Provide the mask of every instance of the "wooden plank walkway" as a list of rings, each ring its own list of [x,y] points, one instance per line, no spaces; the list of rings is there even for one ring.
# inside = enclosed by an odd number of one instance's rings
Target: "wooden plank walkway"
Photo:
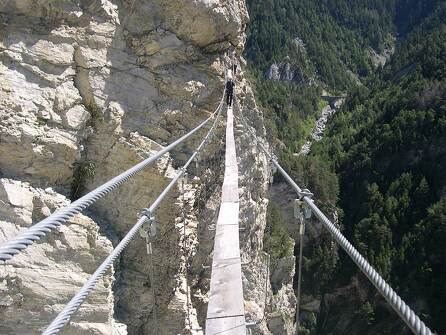
[[[238,171],[233,126],[233,110],[229,107],[227,111],[225,170],[220,209],[216,227],[210,289],[210,295],[207,313],[206,328],[206,335],[222,334],[227,335],[245,335],[246,331],[241,266],[239,239],[239,204],[238,181]]]

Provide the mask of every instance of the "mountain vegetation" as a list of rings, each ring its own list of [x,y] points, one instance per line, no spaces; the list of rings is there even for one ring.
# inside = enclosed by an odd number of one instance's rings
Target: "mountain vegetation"
[[[248,42],[247,56],[252,72],[256,73],[259,101],[266,109],[266,115],[279,129],[277,137],[285,144],[280,157],[284,166],[301,184],[309,187],[327,210],[331,204],[337,204],[344,233],[434,331],[445,334],[446,290],[446,255],[444,245],[446,241],[446,177],[443,170],[446,163],[446,1],[435,0],[347,1],[342,0],[310,1],[263,1],[250,1],[250,13],[253,21]],[[347,91],[349,96],[343,107],[330,122],[322,141],[314,144],[310,156],[297,158],[292,155],[305,133],[302,129],[314,113],[321,87],[337,92]],[[326,240],[318,252],[307,250],[307,270],[303,276],[314,278],[314,271],[322,271],[331,285],[311,285],[303,289],[315,291],[323,298],[359,276],[356,266],[341,251],[338,263],[332,262]],[[378,317],[389,313],[376,292],[370,288],[366,301],[356,307],[363,320],[350,328],[367,333],[407,333],[402,324],[395,328],[382,326],[383,322],[396,323],[396,314],[392,320]],[[286,56],[298,66],[303,62],[302,71],[315,71],[318,85],[295,88],[295,84],[268,81],[262,75],[272,62],[280,62]],[[340,309],[319,314],[317,321],[304,323],[307,333],[322,334],[334,333]],[[379,53],[389,46],[393,36],[397,37],[395,54],[385,66],[374,69],[367,51],[371,47]],[[293,50],[292,40],[297,37],[305,42],[305,55]],[[283,90],[279,98],[271,96]]]

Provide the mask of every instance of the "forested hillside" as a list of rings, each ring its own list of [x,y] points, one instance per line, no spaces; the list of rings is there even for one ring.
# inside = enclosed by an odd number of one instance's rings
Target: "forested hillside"
[[[443,334],[446,330],[444,297],[446,298],[445,274],[446,258],[444,246],[446,239],[446,178],[444,172],[446,158],[446,3],[442,3],[425,21],[405,38],[391,62],[368,88],[360,88],[352,94],[345,107],[334,119],[325,140],[317,145],[313,154],[332,162],[340,183],[339,205],[343,209],[345,232],[360,250],[398,290],[403,297],[419,310],[431,327]],[[351,267],[350,277],[356,271],[352,263],[345,259],[339,266],[339,276],[347,276],[345,269]]]
[[[346,0],[336,1],[319,1],[305,0],[301,1],[271,0],[252,1],[248,2],[252,22],[249,29],[249,36],[246,54],[256,69],[265,72],[273,61],[282,61],[284,57],[289,56],[292,62],[298,65],[304,75],[309,76],[316,72],[317,78],[330,88],[340,90],[348,88],[353,84],[353,77],[348,71],[364,76],[371,71],[371,64],[367,56],[365,48],[370,46],[378,50],[383,50],[389,34],[394,33],[393,18],[394,0],[357,1],[351,2]],[[296,46],[296,39],[303,41],[304,48]]]
[[[346,103],[329,124],[324,140],[314,145],[308,157],[295,158],[290,154],[299,135],[286,130],[278,137],[287,145],[280,156],[286,168],[302,183],[311,188],[323,203],[336,203],[341,214],[341,223],[345,234],[414,309],[431,328],[441,334],[446,333],[445,311],[446,283],[446,179],[444,171],[446,163],[446,1],[399,0],[385,1],[266,1],[252,1],[250,8],[253,21],[247,54],[251,67],[256,70],[261,103],[278,126],[291,118],[295,124],[306,124],[306,119],[300,115],[306,110],[289,101],[313,101],[318,93],[307,95],[307,91],[315,92],[322,87],[335,91],[347,91],[349,96]],[[316,320],[303,320],[306,331],[313,334],[360,333],[373,334],[401,334],[409,332],[358,272],[353,263],[341,252],[341,258],[334,268],[323,259],[329,255],[327,250],[315,257],[310,245],[304,276],[316,279],[312,271],[325,271],[318,274],[324,283],[330,281],[330,285],[318,284],[316,289],[321,297],[323,306]],[[317,87],[300,87],[301,95],[284,96],[286,108],[281,108],[269,94],[262,87],[293,85],[265,80],[261,75],[270,64],[292,54],[292,39],[297,36],[305,42],[307,68],[317,73]],[[379,52],[390,42],[389,36],[397,36],[395,53],[384,68],[373,69],[366,51],[369,46]],[[351,286],[357,278],[366,294],[360,298],[348,296],[352,292],[341,288]],[[362,84],[353,81],[349,71],[357,75]],[[289,58],[301,63],[302,56]],[[346,322],[345,311],[353,311]],[[311,285],[304,286],[308,291]]]
[[[279,137],[291,154],[298,150],[308,135],[321,108],[320,96],[324,88],[332,92],[345,92],[356,86],[359,80],[364,80],[374,69],[369,53],[371,47],[379,52],[386,47],[391,48],[395,31],[393,22],[394,4],[395,0],[356,1],[352,4],[348,1],[272,0],[247,0],[251,20],[248,30],[248,38],[246,46],[246,57],[257,87],[257,96],[269,119],[273,137]],[[273,63],[287,63],[296,76],[293,82],[283,81],[265,80],[266,74]]]
[[[366,84],[376,73],[372,55],[391,53],[394,47],[396,37],[403,38],[431,12],[440,0],[383,0],[361,1],[334,0],[326,1],[299,0],[247,0],[251,19],[245,53],[257,87],[257,96],[271,122],[270,126],[274,137],[280,137],[290,152],[295,152],[302,144],[309,133],[320,107],[319,99],[323,88],[333,93],[348,92],[358,85]],[[273,63],[284,63],[290,66],[298,83],[285,81],[265,80],[266,74]],[[295,112],[300,114],[297,118]]]

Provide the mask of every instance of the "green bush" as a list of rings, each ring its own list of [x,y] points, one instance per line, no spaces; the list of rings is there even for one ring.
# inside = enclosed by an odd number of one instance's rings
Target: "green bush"
[[[264,236],[263,244],[265,252],[269,253],[272,259],[275,260],[289,256],[293,256],[293,241],[289,236],[286,229],[286,224],[283,218],[279,205],[270,200],[267,210],[267,225]]]
[[[85,190],[85,187],[87,180],[93,178],[95,174],[95,162],[87,160],[85,161],[75,162],[74,167],[73,180],[71,190],[71,200],[75,200],[82,196]]]

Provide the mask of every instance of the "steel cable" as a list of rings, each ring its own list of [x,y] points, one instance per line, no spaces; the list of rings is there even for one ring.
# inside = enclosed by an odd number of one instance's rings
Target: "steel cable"
[[[152,156],[146,159],[100,186],[72,203],[68,206],[58,211],[9,240],[0,246],[0,264],[4,263],[12,258],[30,245],[37,241],[51,231],[67,221],[76,214],[81,212],[86,208],[99,199],[128,180],[142,170],[153,163],[159,158],[187,139],[208,123],[221,109],[224,99],[224,92],[222,98],[216,110],[212,113],[210,117],[186,134]]]
[[[314,203],[312,199],[307,196],[308,192],[302,190],[279,164],[273,156],[258,139],[255,133],[251,132],[249,128],[247,127],[248,132],[252,135],[255,141],[270,159],[282,175],[294,189],[301,198],[308,204],[312,211],[320,220],[333,237],[377,289],[399,316],[406,324],[410,328],[414,334],[421,335],[432,335],[432,332],[415,313],[398,295],[390,286],[346,238],[336,227],[320,210]],[[247,124],[240,108],[240,115],[243,123],[247,126]]]
[[[186,249],[187,249],[186,230],[187,223],[186,222],[187,218],[185,217],[187,216],[185,210],[185,188],[184,179],[183,179],[181,184],[182,184],[181,188],[182,194],[182,210],[183,232],[183,241],[182,252],[185,260],[184,269],[184,273],[186,285],[186,299],[187,317],[189,328],[192,329],[192,327],[190,315],[190,303],[189,294],[190,294],[188,282],[188,255]]]
[[[142,216],[105,260],[91,276],[81,289],[71,300],[53,321],[43,333],[43,335],[52,335],[56,334],[70,321],[72,314],[76,312],[98,281],[130,242],[135,236],[141,227],[149,220],[148,213],[154,213],[161,202],[185,172],[187,168],[192,162],[201,150],[208,140],[214,129],[220,116],[222,103],[220,105],[216,112],[218,112],[213,123],[206,136],[187,161],[163,191],[147,210],[145,210]]]
[[[148,255],[149,274],[151,290],[151,293],[153,301],[153,307],[152,311],[153,315],[154,331],[154,335],[158,335],[158,328],[157,313],[155,285],[154,271],[153,257],[153,253],[152,244],[150,241],[148,244],[148,248],[150,248]]]
[[[303,229],[304,231],[304,225],[302,229],[302,225],[305,223],[304,222],[302,218],[299,228],[300,228],[299,235],[299,256],[298,277],[298,283],[296,301],[296,329],[295,334],[297,335],[299,334],[300,326],[300,313],[301,297],[302,275],[303,252],[304,236]]]

